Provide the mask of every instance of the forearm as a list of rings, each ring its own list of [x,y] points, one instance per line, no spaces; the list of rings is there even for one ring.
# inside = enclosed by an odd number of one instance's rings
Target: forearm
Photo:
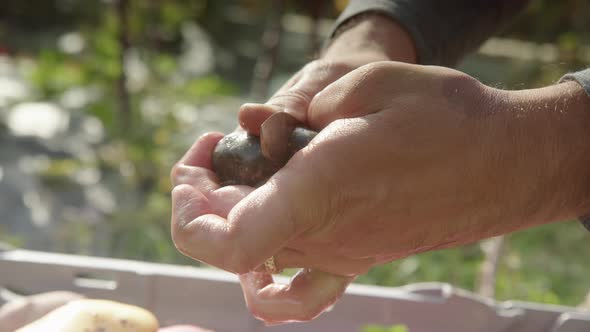
[[[410,63],[416,63],[417,59],[417,53],[412,39],[408,32],[400,25],[393,20],[379,13],[367,13],[351,22],[346,23],[349,26],[343,26],[332,39],[329,44],[322,52],[322,58],[338,58],[362,53],[367,54],[371,54],[375,56],[375,61],[389,60]]]
[[[581,85],[575,82],[566,82],[543,88],[508,92],[504,93],[506,108],[497,133],[502,143],[498,148],[510,152],[503,157],[513,160],[511,166],[521,170],[515,174],[522,174],[522,178],[513,178],[515,185],[514,197],[527,207],[525,219],[532,224],[543,223],[576,218],[590,212],[590,98]],[[534,197],[521,197],[518,191],[529,192],[532,187],[539,194]]]
[[[432,64],[450,66],[454,65],[466,54],[477,49],[484,41],[503,27],[526,6],[529,0],[448,0],[444,1],[436,0],[351,0],[349,5],[336,22],[336,28],[355,16],[368,12],[378,12],[388,17],[406,30],[416,46],[418,62],[422,64]],[[393,34],[390,39],[396,39]]]

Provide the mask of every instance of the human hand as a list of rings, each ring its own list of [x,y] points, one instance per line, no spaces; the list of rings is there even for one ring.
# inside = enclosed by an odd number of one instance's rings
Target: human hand
[[[314,96],[328,85],[356,68],[373,62],[384,61],[394,61],[410,63],[415,63],[417,57],[413,42],[407,32],[393,20],[376,13],[354,18],[352,23],[345,23],[348,27],[338,34],[321,54],[320,58],[307,64],[279,89],[269,100],[266,104],[246,104],[241,107],[239,115],[240,126],[252,134],[258,135],[261,123],[272,113],[283,111],[290,114],[303,123],[307,122],[307,111],[310,103]]]
[[[416,249],[415,238],[424,238],[431,231],[414,224],[411,229],[394,229],[406,235],[392,243],[390,229],[397,214],[411,212],[417,214],[436,213],[438,208],[418,209],[417,204],[428,204],[420,199],[409,199],[409,195],[424,196],[432,192],[441,197],[434,200],[445,207],[459,199],[469,200],[476,196],[471,186],[462,197],[441,190],[454,190],[467,181],[461,173],[461,181],[451,175],[459,166],[448,160],[444,166],[455,166],[451,169],[441,168],[440,160],[457,153],[464,154],[454,162],[458,164],[473,163],[482,168],[480,146],[473,151],[473,142],[485,128],[478,115],[486,112],[469,113],[471,107],[492,104],[491,90],[464,74],[445,68],[413,66],[390,62],[383,62],[366,66],[350,73],[328,87],[311,102],[308,119],[310,127],[323,129],[310,144],[296,155],[264,185],[257,189],[245,186],[219,187],[211,167],[211,152],[222,135],[214,133],[200,138],[173,171],[174,190],[173,235],[178,235],[174,242],[190,256],[197,245],[203,249],[219,247],[227,237],[245,237],[239,241],[230,241],[235,248],[198,253],[197,258],[237,273],[249,272],[274,254],[281,268],[292,267],[317,268],[337,275],[354,276],[383,261],[409,254],[408,248]],[[428,226],[437,217],[432,215],[421,222]],[[294,251],[276,253],[277,249],[285,246]],[[199,236],[189,242],[185,235]],[[418,156],[423,164],[412,165]],[[440,189],[432,186],[447,184]],[[198,228],[200,233],[188,228]]]
[[[220,187],[216,176],[211,170],[212,151],[223,135],[219,133],[211,133],[200,137],[173,169],[171,176],[174,186],[172,194],[172,237],[177,248],[186,255],[239,274],[246,301],[254,315],[269,324],[273,324],[291,321],[303,321],[313,319],[338,299],[354,278],[349,276],[340,276],[316,270],[305,269],[295,276],[289,285],[275,284],[270,274],[263,272],[262,262],[255,267],[240,254],[250,251],[235,241],[234,237],[239,236],[244,245],[249,247],[257,245],[270,227],[279,232],[285,226],[278,223],[263,225],[249,224],[249,230],[243,227],[230,229],[225,221],[237,203],[252,192],[254,188],[242,185],[233,185]],[[210,246],[219,241],[227,242],[228,248],[220,250],[219,246]],[[202,227],[209,229],[212,233],[198,231]],[[251,230],[262,229],[261,234]],[[205,253],[207,257],[201,256],[197,252]],[[272,235],[266,239],[272,241]],[[195,232],[187,231],[192,228]]]
[[[285,111],[291,114],[301,121],[306,122],[308,105],[315,94],[350,71],[368,63],[385,60],[392,60],[414,62],[416,58],[414,47],[409,35],[393,21],[378,14],[373,14],[358,20],[354,25],[338,35],[324,52],[320,60],[309,63],[278,91],[266,105],[247,104],[242,107],[239,118],[241,126],[250,132],[259,135],[260,126],[263,121],[274,112]],[[249,306],[256,315],[268,323],[295,320],[309,320],[316,316],[339,297],[354,278],[354,275],[338,276],[323,272],[306,269],[296,276],[290,286],[274,284],[271,276],[261,272],[259,268],[257,273],[245,274],[240,277]],[[212,134],[204,137],[195,144],[175,169],[172,176],[175,183],[184,183],[205,189],[205,197],[208,202],[207,208],[224,217],[236,203],[253,190],[244,186],[235,186],[219,188],[212,173],[201,168],[211,169],[210,151],[222,136]],[[266,298],[264,309],[258,304],[252,303],[254,298],[261,299]]]
[[[311,319],[332,303],[354,277],[375,265],[423,251],[453,246],[504,233],[528,226],[577,216],[590,205],[587,184],[581,185],[579,179],[589,176],[582,166],[590,164],[588,144],[575,143],[588,136],[586,129],[588,98],[574,82],[547,88],[514,92],[492,89],[457,71],[438,67],[426,67],[387,62],[362,67],[327,87],[310,104],[308,123],[315,128],[323,128],[318,136],[265,184],[257,189],[241,186],[218,187],[210,163],[210,155],[221,134],[210,134],[200,138],[174,170],[172,233],[177,247],[187,255],[233,272],[244,273],[254,270],[273,254],[279,268],[302,267],[313,269],[319,277],[305,275],[293,281],[308,286],[326,282],[326,293],[306,292],[323,287],[302,287],[307,291],[299,292],[296,288],[273,286],[268,275],[248,273],[241,276],[244,292],[250,308],[258,317],[271,322]],[[571,161],[572,148],[585,151]]]
[[[272,220],[284,220],[285,202],[275,207],[269,206],[255,207],[267,198],[291,196],[281,191],[286,188],[294,189],[302,174],[292,173],[289,164],[306,165],[296,161],[297,156],[281,171],[282,177],[275,177],[259,190],[253,193],[253,188],[242,186],[230,186],[219,188],[214,174],[211,170],[211,152],[222,134],[209,134],[198,141],[175,168],[172,178],[176,186],[173,193],[173,237],[178,248],[187,255],[238,273],[244,273],[253,270],[280,248],[284,246],[275,256],[280,267],[305,267],[313,270],[305,270],[288,286],[273,284],[270,276],[258,273],[242,274],[241,279],[248,306],[257,316],[269,322],[280,322],[292,320],[308,320],[316,316],[337,299],[354,277],[380,262],[392,258],[376,256],[374,248],[359,248],[375,239],[357,239],[358,245],[345,253],[324,248],[327,242],[345,243],[353,239],[339,238],[336,232],[319,242],[312,236],[318,228],[311,223],[301,228],[292,224],[292,219],[285,222],[268,222]],[[370,98],[360,109],[358,103],[349,108],[322,108],[317,112],[310,112],[309,123],[316,128],[322,128],[338,118],[363,116],[363,112],[372,113],[380,111],[373,104],[375,95],[366,95]],[[363,81],[368,74],[373,80],[367,91],[376,91],[375,71],[373,66],[367,70],[352,74],[343,86],[358,87],[354,80]],[[359,177],[357,168],[353,177],[348,173],[340,174],[348,179],[333,177],[332,187],[326,192],[318,191],[308,198],[318,198],[326,194],[336,197],[341,195],[330,192],[338,182],[346,182]],[[316,209],[313,202],[311,211],[323,211],[336,216],[340,206],[332,205],[329,196],[321,200],[327,207]],[[255,211],[263,211],[270,215],[259,219],[243,214],[251,214]],[[318,222],[333,222],[328,215],[317,215]],[[358,209],[347,218],[359,218],[364,211]],[[272,180],[287,179],[287,188]],[[354,229],[346,237],[357,237],[359,229]],[[322,140],[342,136],[326,134]],[[232,244],[223,249],[218,246],[224,242]],[[302,183],[308,185],[314,181],[306,178]],[[380,232],[388,241],[390,234]],[[338,112],[326,112],[327,109],[338,109]],[[295,199],[303,198],[305,195],[294,195]],[[290,198],[294,206],[301,204]],[[349,226],[360,227],[358,221]],[[387,73],[380,71],[382,80]],[[390,92],[381,97],[390,98]],[[318,153],[311,153],[317,160]],[[302,175],[314,175],[308,171]],[[359,185],[359,181],[354,181],[352,185]],[[400,70],[398,74],[408,74]],[[201,232],[204,228],[211,232]],[[317,146],[326,146],[324,142]]]

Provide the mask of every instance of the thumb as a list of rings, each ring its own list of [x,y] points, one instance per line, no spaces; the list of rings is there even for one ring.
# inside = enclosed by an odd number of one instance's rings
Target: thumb
[[[303,123],[307,123],[308,117],[308,110],[310,103],[316,94],[345,73],[349,69],[335,66],[328,62],[315,61],[308,64],[299,72],[295,75],[264,104],[245,104],[240,108],[239,117],[240,125],[250,133],[255,135],[259,135],[260,126],[264,120],[274,113],[279,112],[284,112],[288,113]]]
[[[285,112],[291,115],[300,122],[306,123],[308,107],[315,94],[321,90],[324,86],[320,86],[317,82],[303,78],[294,85],[288,88],[279,90],[275,95],[270,98],[268,102],[264,104],[248,103],[241,106],[238,117],[241,126],[250,133],[259,136],[261,124],[271,115],[278,112]]]
[[[318,198],[322,193],[319,188],[325,188],[323,181],[318,175],[302,153],[297,153],[291,161],[264,184],[242,200],[231,210],[228,216],[228,221],[242,231],[243,236],[235,237],[234,248],[242,251],[243,255],[247,257],[247,270],[251,270],[260,265],[267,259],[276,254],[294,238],[313,227],[314,223],[321,219],[324,209]]]

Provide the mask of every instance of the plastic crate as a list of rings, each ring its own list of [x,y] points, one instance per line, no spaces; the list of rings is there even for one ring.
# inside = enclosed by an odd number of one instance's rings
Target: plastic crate
[[[212,329],[218,332],[291,331],[313,331],[332,332],[361,331],[363,326],[370,324],[386,325],[405,324],[410,332],[470,331],[487,332],[513,331],[526,332],[567,332],[590,331],[590,313],[573,308],[512,301],[496,302],[443,283],[425,283],[396,288],[356,285],[351,285],[344,296],[331,311],[308,323],[287,324],[273,327],[267,327],[252,317],[245,305],[237,277],[231,274],[212,269],[160,264],[114,259],[58,254],[21,250],[0,251],[0,287],[30,294],[56,290],[69,290],[94,298],[110,299],[141,306],[154,312],[163,326],[179,323],[190,323]]]

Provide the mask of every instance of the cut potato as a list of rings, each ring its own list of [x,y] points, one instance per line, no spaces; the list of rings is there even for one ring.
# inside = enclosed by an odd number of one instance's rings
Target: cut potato
[[[87,300],[86,299],[73,301],[55,310],[38,320],[16,331],[17,332],[127,332],[157,332],[158,328],[158,322],[154,315],[148,311],[139,307],[105,300]]]

